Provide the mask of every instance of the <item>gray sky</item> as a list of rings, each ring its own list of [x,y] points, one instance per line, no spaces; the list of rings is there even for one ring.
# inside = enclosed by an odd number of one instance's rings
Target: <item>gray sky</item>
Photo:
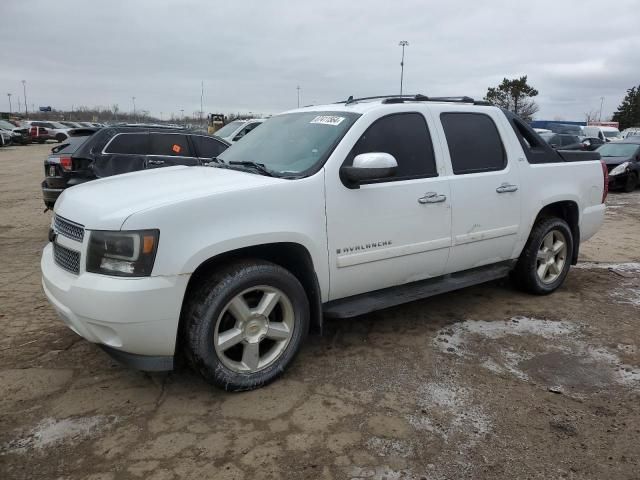
[[[604,96],[603,119],[614,111],[628,88],[640,84],[640,11],[637,0],[619,0],[610,5],[600,1],[576,0],[521,2],[504,0],[427,2],[423,0],[322,1],[310,2],[245,0],[241,2],[134,0],[89,1],[85,0],[3,0],[0,21],[0,76],[1,110],[8,110],[7,92],[11,92],[14,108],[22,91],[21,79],[26,79],[29,106],[51,105],[56,108],[118,104],[121,111],[132,111],[132,96],[136,96],[136,108],[150,110],[154,115],[197,111],[200,107],[200,82],[204,80],[204,111],[276,113],[297,106],[296,85],[301,85],[302,104],[333,102],[347,97],[397,93],[399,89],[401,40],[407,40],[404,92],[431,95],[468,95],[480,98],[504,77],[528,74],[530,84],[538,89],[539,119],[583,120],[585,112],[600,109],[600,97]]]

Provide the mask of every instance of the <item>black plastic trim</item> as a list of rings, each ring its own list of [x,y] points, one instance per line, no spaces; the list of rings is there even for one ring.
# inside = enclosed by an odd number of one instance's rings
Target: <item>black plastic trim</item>
[[[134,354],[115,349],[111,347],[102,344],[98,344],[98,346],[118,362],[124,365],[138,370],[147,371],[170,371],[174,369],[174,356],[151,356]]]
[[[510,260],[490,265],[449,274],[408,284],[386,288],[324,303],[323,308],[324,315],[328,318],[349,318],[413,301],[502,278],[508,275],[515,265],[516,260]]]

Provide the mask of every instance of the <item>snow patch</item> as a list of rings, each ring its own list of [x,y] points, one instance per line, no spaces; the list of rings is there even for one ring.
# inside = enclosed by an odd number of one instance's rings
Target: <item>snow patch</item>
[[[8,450],[18,453],[25,453],[29,450],[42,450],[63,443],[71,441],[78,441],[92,436],[109,427],[118,421],[118,417],[98,415],[98,416],[75,418],[70,418],[59,420],[51,418],[44,419],[29,432],[25,437],[11,441],[4,447]]]
[[[376,452],[378,456],[384,457],[391,455],[399,456],[405,458],[413,456],[414,452],[413,446],[409,443],[401,440],[393,439],[388,439],[377,437],[371,437],[367,442],[368,447]]]
[[[581,262],[571,268],[584,269],[596,269],[617,270],[625,272],[640,272],[640,263],[636,262],[616,263],[600,262]]]

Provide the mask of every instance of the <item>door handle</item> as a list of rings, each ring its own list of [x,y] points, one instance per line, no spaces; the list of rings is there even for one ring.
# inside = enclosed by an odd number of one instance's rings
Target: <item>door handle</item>
[[[157,165],[161,165],[165,163],[163,160],[148,160],[148,164]]]
[[[504,182],[500,186],[496,188],[496,192],[499,193],[505,193],[514,192],[518,190],[518,186]]]
[[[443,202],[447,199],[446,195],[442,194],[441,195],[435,192],[427,192],[424,196],[419,198],[418,201],[420,204],[439,203]]]

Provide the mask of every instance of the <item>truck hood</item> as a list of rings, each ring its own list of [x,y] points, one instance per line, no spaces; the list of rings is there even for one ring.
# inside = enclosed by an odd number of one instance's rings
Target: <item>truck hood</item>
[[[119,230],[127,218],[133,214],[151,208],[156,208],[164,204],[172,204],[190,199],[222,194],[229,191],[246,190],[271,184],[277,184],[288,180],[239,171],[212,167],[198,167],[176,166],[135,172],[88,182],[66,189],[55,203],[55,213],[69,220],[84,225],[86,229]]]

